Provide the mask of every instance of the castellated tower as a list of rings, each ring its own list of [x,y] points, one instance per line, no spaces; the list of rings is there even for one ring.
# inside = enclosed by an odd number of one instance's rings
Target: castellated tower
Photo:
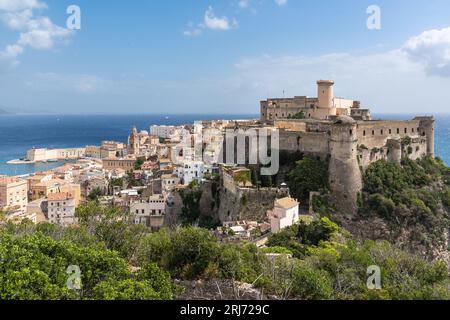
[[[434,157],[435,155],[435,121],[434,117],[417,117],[413,120],[419,120],[420,124],[419,128],[421,136],[426,136],[427,142],[427,155],[430,156]]]
[[[357,125],[355,120],[347,116],[339,116],[331,128],[330,145],[330,153],[331,155],[329,167],[329,179],[333,203],[337,210],[345,213],[350,216],[354,215],[357,211],[357,199],[358,195],[362,190],[362,177],[357,158],[357,146],[358,142],[357,133]]]
[[[336,115],[336,109],[334,101],[334,81],[328,80],[317,80],[318,90],[318,99],[319,109],[323,109],[320,111],[328,116],[332,115],[330,116]]]
[[[400,139],[390,139],[388,140],[387,141],[387,146],[389,151],[388,160],[394,162],[398,164],[401,164],[402,154],[402,143]]]

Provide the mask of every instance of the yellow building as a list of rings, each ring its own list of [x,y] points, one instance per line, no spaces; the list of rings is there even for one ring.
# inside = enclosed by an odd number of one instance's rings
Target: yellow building
[[[28,190],[27,186],[27,182],[28,181],[16,178],[7,177],[5,178],[0,178],[0,208],[15,209],[26,211],[28,200],[27,194]]]
[[[80,205],[81,199],[81,185],[79,184],[74,184],[70,183],[68,184],[64,184],[60,186],[60,193],[66,193],[71,194],[75,202],[75,206],[76,208]]]
[[[65,184],[65,181],[60,179],[52,179],[50,180],[41,182],[34,185],[31,189],[31,200],[34,201],[39,199],[48,197],[48,195],[54,193],[58,193],[62,185]]]
[[[42,182],[34,185],[31,190],[31,197],[32,201],[39,200],[39,199],[48,198],[48,196],[57,193],[72,193],[75,200],[75,204],[77,208],[81,201],[81,186],[78,184],[69,183],[61,179],[53,179],[51,180]]]
[[[102,160],[103,164],[103,167],[105,170],[109,170],[122,169],[128,172],[133,171],[136,162],[136,158],[134,157],[128,157],[126,158],[107,158]]]

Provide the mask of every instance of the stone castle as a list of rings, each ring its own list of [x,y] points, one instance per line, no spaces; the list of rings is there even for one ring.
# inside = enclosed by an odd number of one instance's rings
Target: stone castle
[[[426,156],[434,156],[434,131],[435,121],[433,117],[417,117],[412,120],[406,121],[372,120],[370,110],[361,108],[358,101],[334,97],[334,81],[321,80],[317,82],[318,88],[318,98],[298,97],[287,99],[270,99],[261,102],[261,125],[278,128],[280,132],[280,151],[299,152],[316,156],[329,160],[330,185],[333,202],[336,207],[350,214],[356,212],[358,195],[362,190],[362,173],[373,162],[383,159],[399,163],[404,156],[414,160]]]

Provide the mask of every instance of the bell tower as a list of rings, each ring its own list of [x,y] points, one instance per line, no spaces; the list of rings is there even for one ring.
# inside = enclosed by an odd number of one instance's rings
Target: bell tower
[[[129,137],[128,142],[128,154],[133,155],[138,155],[140,147],[139,135],[138,134],[136,127],[133,127],[133,128]]]

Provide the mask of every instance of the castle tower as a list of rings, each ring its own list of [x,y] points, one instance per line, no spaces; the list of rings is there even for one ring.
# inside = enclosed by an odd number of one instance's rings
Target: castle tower
[[[330,146],[330,153],[331,155],[329,167],[329,179],[333,203],[338,210],[345,212],[350,216],[356,214],[357,210],[357,201],[358,195],[362,190],[362,177],[357,158],[357,145],[358,141],[357,134],[357,125],[355,120],[347,116],[339,116],[337,120],[331,127]]]
[[[129,137],[128,142],[128,154],[133,155],[138,155],[140,147],[139,135],[138,134],[136,127],[133,127],[133,128]]]
[[[388,152],[389,150],[388,160],[394,162],[398,164],[400,164],[402,159],[402,143],[400,139],[389,139],[388,141],[387,139]]]
[[[334,81],[328,80],[317,80],[318,90],[318,100],[319,108],[323,110],[320,111],[325,115],[325,118],[329,118],[327,117],[336,115],[336,108],[334,102]]]
[[[434,117],[416,117],[415,120],[420,120],[420,124],[419,131],[422,136],[426,136],[427,144],[427,155],[430,156],[434,157],[435,155],[435,121]]]

